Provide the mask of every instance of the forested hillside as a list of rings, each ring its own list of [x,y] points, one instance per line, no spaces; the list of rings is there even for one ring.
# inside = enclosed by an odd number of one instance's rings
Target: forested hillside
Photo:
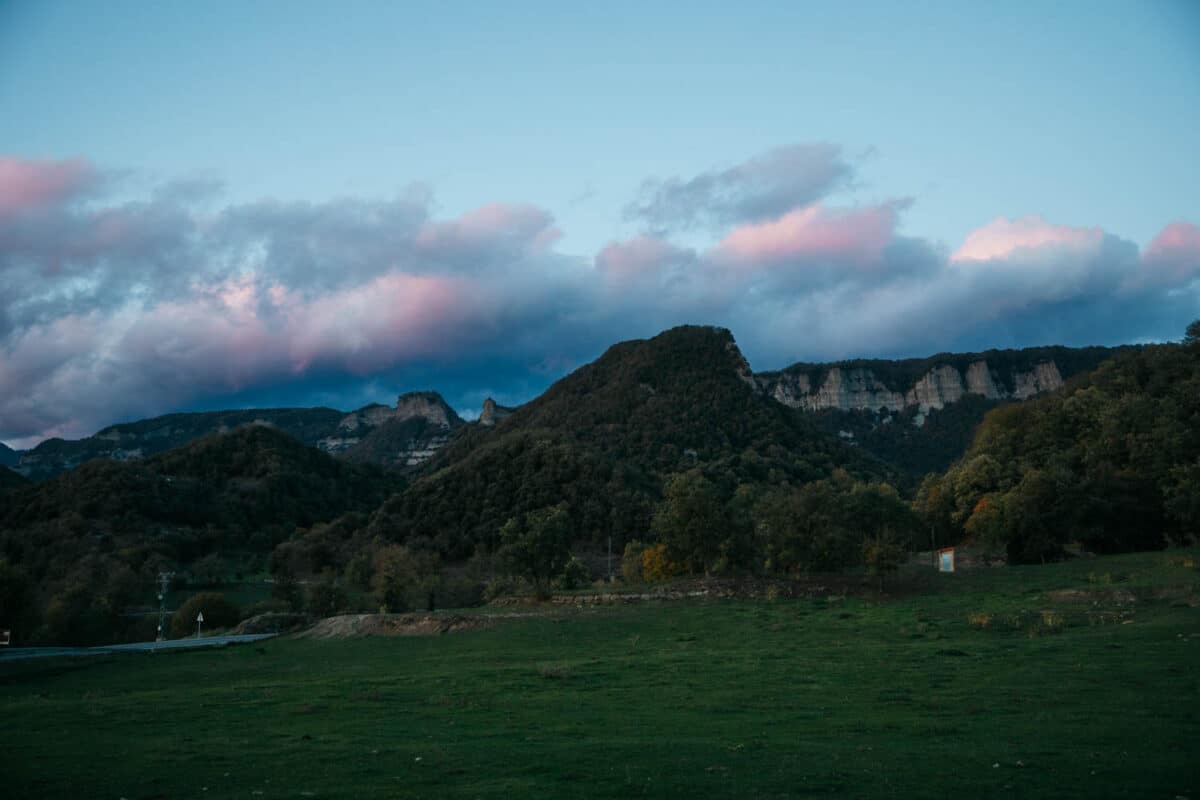
[[[1028,562],[1058,557],[1067,542],[1076,541],[1098,553],[1160,548],[1171,542],[1195,541],[1200,527],[1200,325],[1194,322],[1184,343],[1149,346],[1124,352],[1049,397],[992,410],[983,421],[967,454],[942,476],[926,479],[917,502],[947,541],[966,537],[1006,549],[1010,560]]]
[[[261,571],[274,548],[299,530],[353,511],[371,511],[397,486],[397,479],[377,468],[345,464],[266,426],[248,426],[227,434],[212,436],[147,460],[125,463],[98,460],[44,483],[10,490],[0,505],[0,559],[37,587],[38,606],[45,610],[46,635],[53,641],[103,641],[119,629],[119,615],[126,605],[144,594],[160,569],[183,569],[206,560],[205,570],[218,576]]]
[[[648,340],[624,342],[609,349],[600,359],[576,370],[494,427],[476,427],[448,446],[431,464],[433,471],[387,502],[372,522],[372,531],[395,541],[430,541],[443,556],[467,555],[477,542],[494,547],[500,527],[511,517],[565,501],[578,538],[599,542],[612,535],[617,544],[647,536],[652,512],[670,475],[695,469],[702,473],[723,505],[731,502],[739,487],[797,486],[826,477],[839,467],[866,480],[890,477],[887,465],[821,431],[802,413],[760,396],[746,378],[748,370],[728,330],[693,326],[673,329]]]

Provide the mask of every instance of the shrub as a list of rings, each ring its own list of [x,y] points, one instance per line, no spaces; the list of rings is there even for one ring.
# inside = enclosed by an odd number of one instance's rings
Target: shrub
[[[375,569],[371,584],[373,592],[381,610],[387,613],[400,613],[422,607],[432,610],[436,602],[436,589],[439,578],[440,566],[437,556],[431,553],[411,550],[406,547],[394,545],[380,549],[375,556]]]
[[[307,611],[315,616],[324,617],[336,615],[346,607],[347,597],[345,590],[337,583],[335,576],[326,575],[319,581],[308,586],[305,593],[305,607]]]
[[[590,580],[590,573],[582,561],[572,556],[555,582],[556,587],[562,590],[571,591],[582,587],[588,584]]]
[[[639,583],[643,580],[642,567],[642,554],[646,547],[641,541],[633,540],[626,544],[621,561],[621,575],[624,582],[629,583]]]
[[[234,626],[241,620],[240,609],[219,592],[203,592],[190,597],[173,615],[171,625],[171,635],[176,638],[184,637],[195,631],[197,626],[197,615],[203,612],[204,620],[202,627],[209,630]]]
[[[667,556],[667,547],[664,543],[645,548],[641,555],[641,566],[642,576],[645,581],[652,582],[665,580],[681,572],[679,565],[671,562]]]
[[[519,579],[505,575],[501,575],[490,581],[486,585],[483,592],[485,600],[489,602],[499,598],[515,594],[521,589],[521,583]]]
[[[442,608],[462,608],[482,605],[484,598],[484,585],[479,581],[467,576],[452,578],[443,577],[437,587],[436,593],[438,606]]]

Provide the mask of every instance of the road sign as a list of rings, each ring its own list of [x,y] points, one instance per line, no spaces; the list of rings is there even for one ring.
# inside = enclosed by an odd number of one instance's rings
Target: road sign
[[[11,639],[11,631],[8,629],[0,629],[0,646],[6,646],[10,645]]]
[[[199,612],[196,621],[201,624],[204,620],[202,612]]]

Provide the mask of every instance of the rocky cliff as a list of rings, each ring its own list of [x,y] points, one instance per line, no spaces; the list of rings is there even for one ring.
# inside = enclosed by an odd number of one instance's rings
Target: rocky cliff
[[[915,408],[914,423],[920,426],[928,412],[942,409],[972,394],[988,400],[1022,400],[1061,388],[1069,376],[1091,369],[1114,352],[1106,348],[1081,348],[1048,347],[969,354],[944,354],[926,359],[849,361],[826,364],[798,364],[778,372],[760,373],[754,376],[759,390],[786,406],[812,411],[832,409],[847,411],[896,412]]]
[[[495,425],[512,414],[514,409],[497,404],[490,396],[484,401],[478,421],[481,425],[490,427]]]

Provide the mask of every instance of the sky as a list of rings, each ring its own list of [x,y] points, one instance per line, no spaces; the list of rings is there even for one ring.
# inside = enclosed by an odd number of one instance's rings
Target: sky
[[[0,1],[0,442],[23,449],[53,435],[78,439],[112,423],[190,409],[324,405],[348,409],[431,388],[470,418],[486,397],[517,405],[613,344],[687,322],[729,327],[756,371],[810,361],[1054,344],[1112,344],[1176,340],[1200,308],[1200,5],[1193,2],[833,3],[529,3]]]

